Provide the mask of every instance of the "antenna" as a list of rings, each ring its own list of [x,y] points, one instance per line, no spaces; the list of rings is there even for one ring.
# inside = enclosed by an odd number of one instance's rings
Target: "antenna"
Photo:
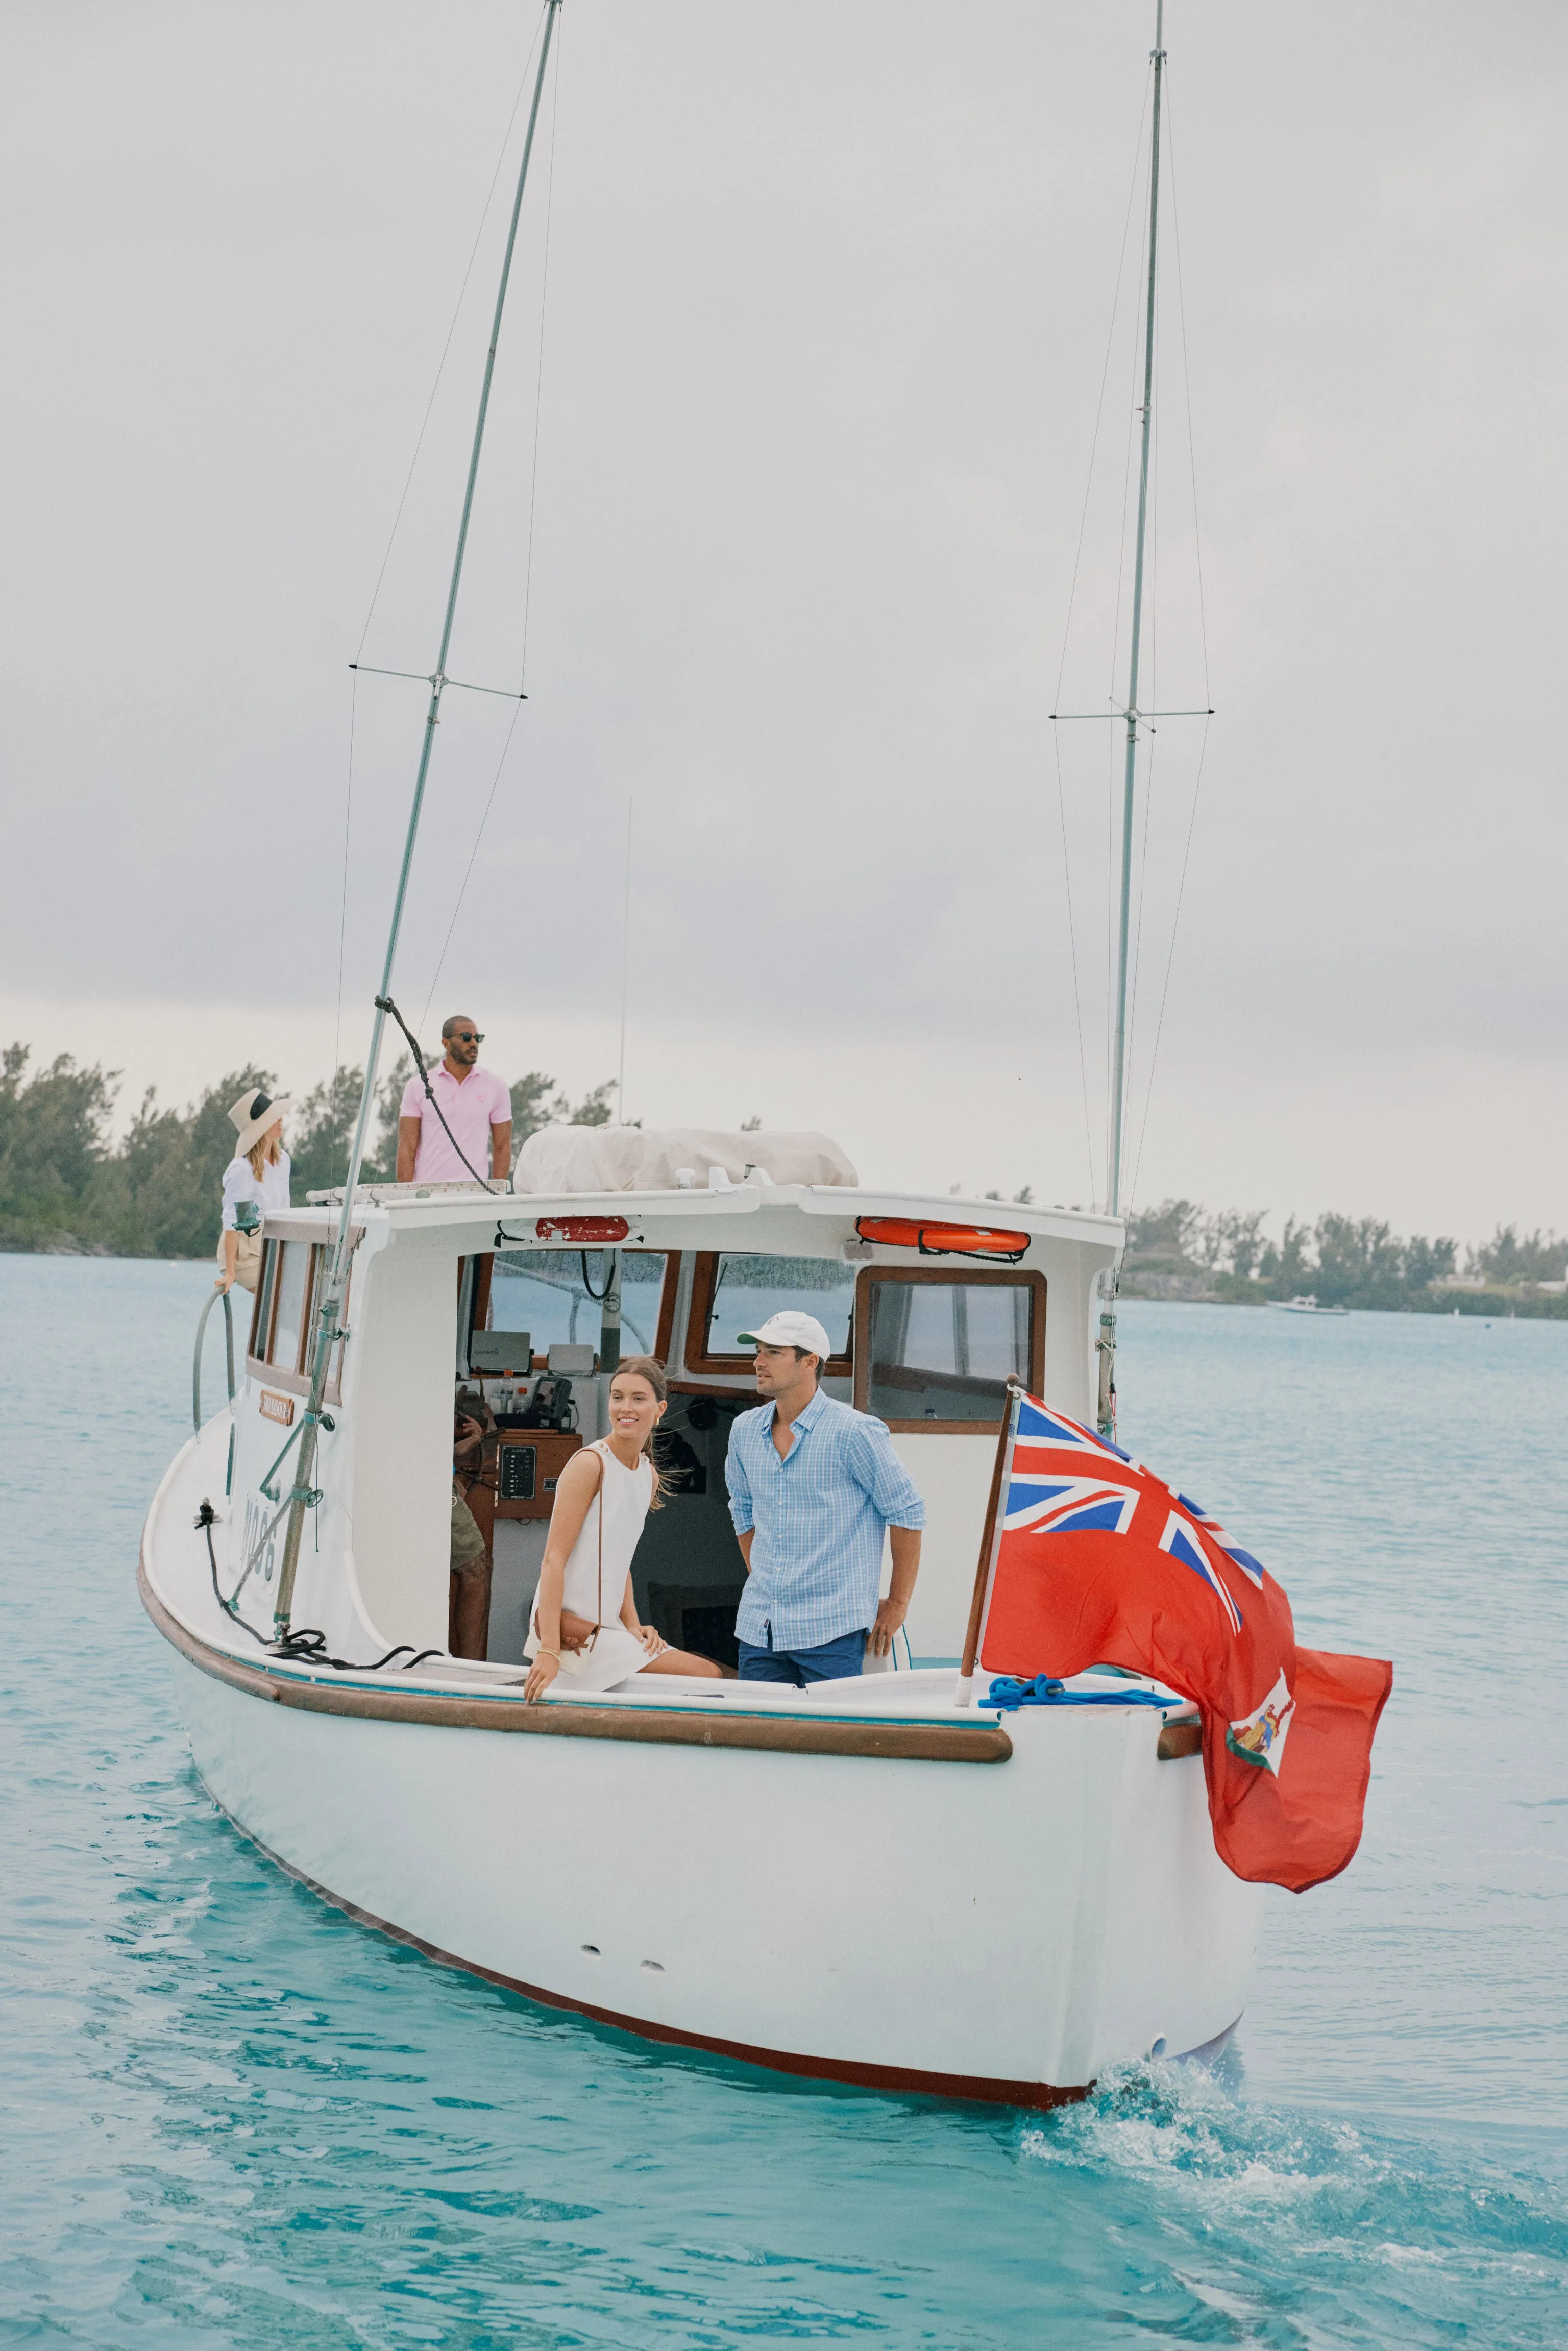
[[[617,1124],[625,1125],[624,1099],[624,1081],[629,968],[629,943],[633,800],[630,794],[627,799],[621,987],[620,1038],[617,1089]]]

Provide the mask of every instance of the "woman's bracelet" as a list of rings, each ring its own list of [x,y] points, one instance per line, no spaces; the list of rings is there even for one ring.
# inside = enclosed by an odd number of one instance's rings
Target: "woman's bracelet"
[[[558,1649],[548,1647],[541,1645],[536,1650],[536,1656],[553,1656],[559,1665],[561,1661],[560,1653]]]

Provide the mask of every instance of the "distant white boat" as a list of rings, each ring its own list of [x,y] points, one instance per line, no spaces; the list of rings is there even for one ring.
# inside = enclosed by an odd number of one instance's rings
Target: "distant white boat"
[[[1350,1310],[1343,1305],[1320,1305],[1314,1294],[1297,1296],[1286,1301],[1266,1301],[1266,1304],[1277,1311],[1298,1313],[1341,1317],[1347,1317]]]

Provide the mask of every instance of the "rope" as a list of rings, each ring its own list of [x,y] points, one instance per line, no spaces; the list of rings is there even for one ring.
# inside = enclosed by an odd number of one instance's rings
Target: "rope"
[[[447,1123],[435,1099],[427,1069],[419,1046],[392,998],[377,997],[374,1000],[377,1008],[386,1013],[392,1019],[402,1034],[413,1054],[426,1097],[449,1141],[469,1174],[486,1192],[495,1196],[505,1196],[504,1187],[490,1183],[475,1169]]]
[[[233,1600],[225,1600],[220,1589],[212,1530],[217,1517],[209,1499],[204,1498],[193,1526],[205,1536],[214,1596],[224,1614],[272,1655],[284,1661],[319,1663],[340,1670],[355,1672],[378,1672],[412,1647],[409,1644],[400,1644],[373,1664],[361,1664],[328,1656],[324,1633],[309,1627],[292,1633],[275,1642],[253,1625],[240,1614]],[[407,1664],[398,1669],[406,1671],[429,1657],[447,1655],[440,1648],[429,1648],[409,1656]]]

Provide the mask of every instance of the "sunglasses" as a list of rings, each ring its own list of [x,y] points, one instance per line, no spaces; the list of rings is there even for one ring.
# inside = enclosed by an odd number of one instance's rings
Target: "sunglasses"
[[[485,1033],[468,1029],[458,1029],[450,1033],[449,1042],[458,1041],[467,1043],[476,1043],[484,1041]]]

